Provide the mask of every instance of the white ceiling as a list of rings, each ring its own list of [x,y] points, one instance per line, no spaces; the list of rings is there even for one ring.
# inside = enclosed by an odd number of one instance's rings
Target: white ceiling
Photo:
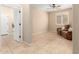
[[[72,8],[72,4],[57,4],[61,6],[61,7],[56,8],[52,9],[54,8],[50,8],[49,4],[33,4],[30,6],[34,7],[39,8],[43,10],[48,12],[61,10],[69,8]],[[21,5],[19,4],[2,4],[2,5],[12,8],[21,8]]]
[[[62,9],[72,8],[72,4],[57,4],[61,6],[62,7],[54,8],[54,9],[49,6],[49,4],[34,4],[31,6],[36,7],[42,9],[42,10],[50,12],[53,11],[64,10]]]
[[[19,4],[2,4],[2,6],[6,6],[14,9],[15,8],[19,8],[17,9],[21,8],[21,5]]]

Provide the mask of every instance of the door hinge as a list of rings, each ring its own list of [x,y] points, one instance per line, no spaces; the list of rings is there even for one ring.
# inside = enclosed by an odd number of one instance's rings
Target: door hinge
[[[21,38],[21,36],[18,37]]]
[[[21,11],[18,12],[21,13]]]

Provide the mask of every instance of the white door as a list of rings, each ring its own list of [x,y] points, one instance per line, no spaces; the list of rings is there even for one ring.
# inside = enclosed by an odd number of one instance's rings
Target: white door
[[[14,39],[18,41],[21,41],[22,40],[21,29],[21,11],[19,9],[15,9],[17,10],[14,10]]]
[[[0,24],[1,22],[0,26],[1,24],[1,28],[0,31],[1,29],[0,35],[8,34],[8,27],[9,29],[8,21],[8,17],[4,14],[1,13],[0,18],[1,16]]]

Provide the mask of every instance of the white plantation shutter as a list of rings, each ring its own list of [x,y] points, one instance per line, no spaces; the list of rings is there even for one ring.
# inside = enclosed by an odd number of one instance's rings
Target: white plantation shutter
[[[56,24],[59,25],[64,25],[69,24],[69,15],[67,14],[57,14],[56,17]]]
[[[65,25],[69,23],[68,18],[68,16],[66,15],[61,16],[63,17],[63,24]]]
[[[60,15],[58,16],[57,17],[57,24],[62,24],[62,19]]]

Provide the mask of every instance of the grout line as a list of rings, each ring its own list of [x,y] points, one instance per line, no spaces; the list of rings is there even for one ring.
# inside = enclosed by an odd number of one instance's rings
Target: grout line
[[[4,39],[5,42],[6,40],[6,44],[9,49],[9,50],[13,55],[13,52],[11,48],[9,46],[7,40]]]
[[[11,48],[10,48],[8,44],[7,45],[11,53],[13,54],[13,52]]]

